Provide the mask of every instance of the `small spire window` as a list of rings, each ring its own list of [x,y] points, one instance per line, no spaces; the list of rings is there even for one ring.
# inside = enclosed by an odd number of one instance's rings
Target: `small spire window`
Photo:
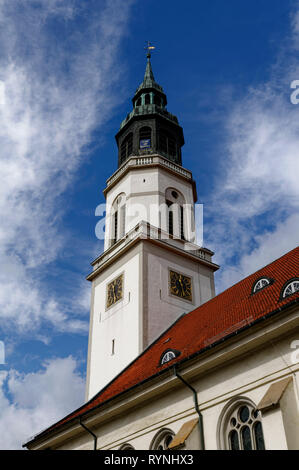
[[[154,104],[161,107],[161,101],[162,101],[160,96],[155,94],[154,97]]]

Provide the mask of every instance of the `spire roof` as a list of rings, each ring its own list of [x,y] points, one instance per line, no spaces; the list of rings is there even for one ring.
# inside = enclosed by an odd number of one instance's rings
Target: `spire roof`
[[[163,89],[159,84],[155,81],[150,59],[152,54],[148,53],[147,56],[147,62],[143,81],[139,86],[136,91],[135,96],[140,90],[145,89],[155,89],[164,94]]]

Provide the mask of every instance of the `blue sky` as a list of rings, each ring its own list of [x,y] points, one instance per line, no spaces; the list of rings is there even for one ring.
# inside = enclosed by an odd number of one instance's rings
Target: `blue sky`
[[[6,365],[0,365],[0,449],[19,448],[22,442],[83,402],[89,313],[89,285],[84,277],[90,270],[90,261],[102,251],[102,244],[95,236],[95,207],[104,201],[102,193],[106,180],[117,167],[117,153],[114,137],[122,120],[131,109],[131,99],[144,74],[145,64],[144,43],[149,39],[157,46],[151,59],[155,78],[163,86],[168,98],[168,110],[177,115],[184,130],[183,165],[193,172],[200,202],[204,204],[204,245],[215,251],[215,259],[222,267],[215,277],[218,292],[298,245],[298,191],[299,107],[290,103],[290,83],[299,78],[299,2],[294,0],[218,0],[181,2],[177,0],[159,2],[155,0],[124,1],[116,0],[0,0],[0,163],[1,167],[0,204],[1,223],[0,232],[0,313],[1,319],[0,340],[5,341]]]

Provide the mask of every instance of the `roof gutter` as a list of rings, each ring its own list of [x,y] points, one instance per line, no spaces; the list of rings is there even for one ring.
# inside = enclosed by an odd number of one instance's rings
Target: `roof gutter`
[[[79,418],[79,424],[89,433],[93,436],[94,442],[94,449],[92,450],[97,450],[97,437],[91,430],[86,427],[87,426],[82,423],[81,415]]]
[[[174,375],[180,380],[192,391],[193,395],[195,409],[199,417],[198,425],[199,429],[200,437],[200,450],[205,450],[204,434],[203,429],[203,420],[202,415],[199,408],[197,393],[195,389],[180,375],[178,374],[176,364],[173,366],[174,370]]]

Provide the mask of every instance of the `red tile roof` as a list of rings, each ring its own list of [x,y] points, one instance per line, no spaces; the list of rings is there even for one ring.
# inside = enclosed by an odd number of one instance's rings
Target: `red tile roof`
[[[299,246],[285,255],[236,284],[199,307],[181,317],[109,384],[87,403],[58,422],[39,435],[40,436],[83,414],[155,375],[164,369],[210,347],[229,335],[245,327],[291,303],[298,300],[299,296],[298,292],[284,299],[280,297],[283,288],[286,282],[295,277],[299,277]],[[160,367],[159,362],[164,351],[172,348],[181,352],[177,358]],[[264,276],[275,280],[272,284],[252,295],[252,288],[256,280]]]

